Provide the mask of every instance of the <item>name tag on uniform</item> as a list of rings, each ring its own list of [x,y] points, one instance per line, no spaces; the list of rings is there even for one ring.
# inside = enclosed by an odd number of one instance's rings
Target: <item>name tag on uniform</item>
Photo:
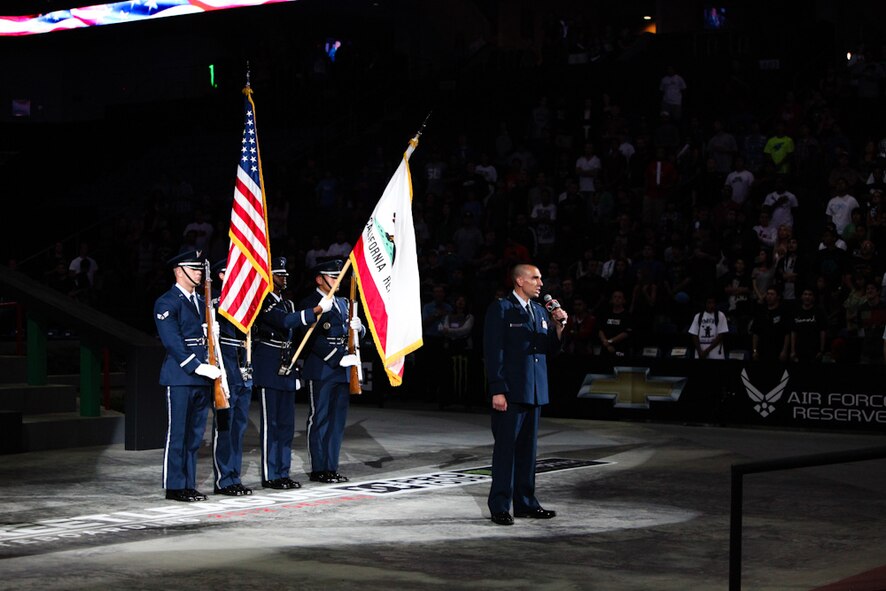
[[[523,323],[510,323],[509,326],[511,328],[518,328],[523,326]]]

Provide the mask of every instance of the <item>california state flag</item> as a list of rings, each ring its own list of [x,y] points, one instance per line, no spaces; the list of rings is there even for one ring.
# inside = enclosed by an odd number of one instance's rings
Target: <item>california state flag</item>
[[[405,356],[422,346],[422,334],[420,284],[412,208],[412,194],[411,177],[408,160],[418,143],[418,135],[411,140],[398,168],[388,184],[355,245],[350,257],[357,280],[364,309],[376,347],[392,386],[402,385]]]

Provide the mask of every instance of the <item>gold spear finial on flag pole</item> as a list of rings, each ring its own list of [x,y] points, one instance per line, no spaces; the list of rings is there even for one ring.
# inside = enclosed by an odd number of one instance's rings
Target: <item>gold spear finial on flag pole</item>
[[[246,82],[242,92],[244,95],[249,96],[252,94],[251,83],[250,79],[251,75],[250,66],[248,59],[246,65]]]

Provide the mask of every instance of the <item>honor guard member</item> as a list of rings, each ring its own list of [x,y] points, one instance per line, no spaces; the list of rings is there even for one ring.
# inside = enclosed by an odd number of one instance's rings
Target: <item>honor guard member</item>
[[[366,334],[359,317],[349,319],[349,307],[347,298],[333,296],[334,304],[329,312],[322,315],[306,346],[308,352],[305,358],[303,373],[309,385],[310,405],[307,427],[309,453],[311,465],[310,480],[326,483],[345,482],[349,479],[338,473],[339,458],[349,406],[349,367],[358,364],[358,356],[348,353],[348,329],[358,330],[361,338]],[[343,261],[338,258],[319,263],[312,270],[317,288],[315,292],[303,299],[301,306],[311,306],[328,299],[332,288],[343,267]]]
[[[281,296],[287,287],[286,257],[275,257],[272,262],[273,291],[265,298],[261,311],[253,328],[254,346],[253,356],[254,374],[254,384],[258,389],[261,405],[260,438],[262,468],[262,486],[266,488],[281,489],[299,488],[301,484],[290,478],[292,443],[295,431],[295,393],[300,387],[298,367],[293,363],[293,328],[313,324],[321,312],[333,306],[331,301],[316,303],[303,310],[296,312],[293,303]]]
[[[247,357],[247,348],[246,336],[229,319],[217,313],[215,318],[219,331],[219,349],[221,353],[229,391],[228,429],[219,428],[218,415],[213,422],[213,433],[212,444],[214,480],[214,493],[232,496],[252,495],[253,490],[241,484],[241,477],[244,435],[249,423],[249,414],[252,392],[252,368]],[[213,276],[213,307],[217,311],[226,269],[226,260],[221,260],[212,265],[211,272]]]
[[[171,289],[159,297],[154,304],[154,315],[157,331],[166,352],[160,373],[160,384],[166,386],[167,428],[163,465],[163,487],[166,491],[166,499],[185,502],[202,501],[208,498],[196,489],[196,467],[212,396],[212,383],[221,376],[221,370],[214,364],[207,361],[208,351],[205,330],[206,301],[195,289],[203,280],[204,258],[199,250],[180,253],[167,263],[174,271],[175,283]]]

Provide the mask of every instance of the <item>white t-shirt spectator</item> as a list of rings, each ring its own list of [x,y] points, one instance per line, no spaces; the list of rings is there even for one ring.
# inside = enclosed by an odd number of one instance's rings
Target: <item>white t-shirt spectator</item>
[[[707,348],[716,340],[718,336],[728,333],[728,323],[725,314],[719,310],[715,310],[712,314],[706,310],[695,314],[687,333],[698,337],[699,345],[703,348]],[[708,353],[707,359],[725,359],[725,353],[722,342]],[[694,350],[693,357],[698,359],[698,352]]]
[[[727,175],[724,183],[732,187],[732,201],[740,205],[745,202],[751,186],[755,179],[753,173],[746,169],[742,170],[734,170]]]
[[[825,213],[832,221],[836,227],[837,235],[842,236],[844,230],[851,222],[851,212],[855,209],[859,207],[859,202],[851,195],[845,194],[832,197],[828,202]]]

